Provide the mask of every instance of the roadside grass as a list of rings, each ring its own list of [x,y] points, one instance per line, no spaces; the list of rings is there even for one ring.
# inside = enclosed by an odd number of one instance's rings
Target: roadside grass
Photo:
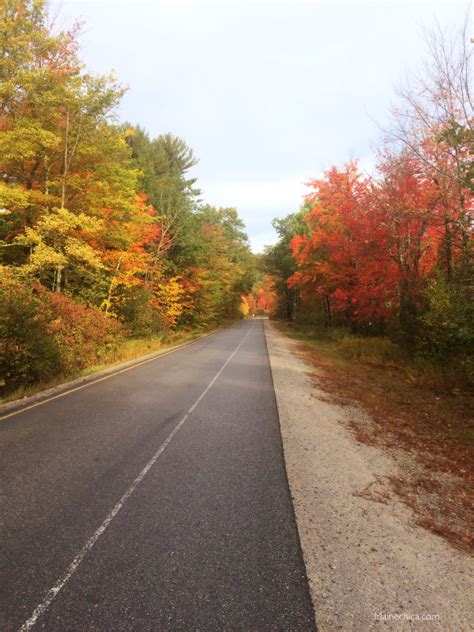
[[[144,338],[126,338],[116,347],[106,352],[101,358],[101,362],[89,366],[79,371],[59,375],[49,380],[37,383],[33,385],[23,386],[11,392],[0,397],[0,405],[34,395],[42,391],[82,377],[85,377],[122,363],[136,359],[148,354],[168,349],[177,345],[197,339],[204,335],[231,325],[235,320],[224,321],[218,326],[181,331],[172,331],[165,334],[151,336]]]
[[[468,391],[451,385],[446,389],[435,367],[421,367],[411,363],[394,344],[385,339],[359,339],[340,332],[330,338],[318,338],[307,331],[280,322],[276,325],[285,333],[300,342],[299,352],[309,360],[316,369],[312,376],[333,402],[344,406],[359,405],[368,415],[353,415],[348,424],[355,437],[361,442],[389,449],[401,465],[402,476],[389,481],[391,492],[413,509],[418,524],[444,537],[452,543],[466,550],[474,545],[474,461],[472,457],[474,444],[473,396]]]
[[[405,381],[415,386],[428,387],[440,394],[464,395],[468,397],[473,395],[473,385],[470,381],[465,367],[457,367],[446,362],[438,363],[426,357],[420,355],[413,357],[404,352],[402,348],[386,337],[369,336],[365,337],[351,334],[345,329],[339,329],[335,328],[329,333],[316,334],[315,329],[290,323],[284,323],[299,339],[316,343],[328,353],[343,359],[353,360],[376,368],[395,369],[402,375]]]

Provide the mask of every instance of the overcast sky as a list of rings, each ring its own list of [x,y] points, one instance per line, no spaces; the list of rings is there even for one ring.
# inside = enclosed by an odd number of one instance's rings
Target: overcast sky
[[[193,170],[206,202],[220,206],[236,206],[245,223],[255,252],[276,239],[270,220],[298,210],[305,192],[304,183],[335,163],[341,165],[349,159],[358,158],[364,169],[371,170],[378,131],[374,120],[385,123],[395,87],[410,68],[415,68],[424,52],[423,29],[438,21],[442,26],[460,25],[465,18],[470,2],[406,2],[280,1],[234,1],[206,2],[149,0],[145,2],[118,0],[86,1],[65,0],[50,3],[53,12],[60,5],[60,22],[67,25],[73,17],[86,22],[81,37],[81,55],[90,70],[101,74],[114,70],[119,80],[130,88],[120,107],[120,118],[143,126],[153,136],[168,132],[181,137],[193,148],[200,162]]]

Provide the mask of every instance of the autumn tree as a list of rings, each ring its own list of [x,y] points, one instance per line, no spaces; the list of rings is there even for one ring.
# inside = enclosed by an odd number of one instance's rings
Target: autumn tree
[[[160,239],[155,242],[152,249],[153,263],[152,273],[158,270],[162,259],[172,246],[177,246],[182,234],[186,231],[200,191],[195,187],[196,179],[188,176],[188,171],[198,163],[192,149],[181,139],[170,134],[161,135],[153,139],[139,126],[134,127],[126,124],[124,127],[126,140],[132,151],[133,162],[140,171],[138,187],[145,193],[150,204],[156,209],[160,230]]]
[[[420,73],[412,76],[399,90],[399,105],[394,110],[393,125],[388,134],[389,141],[411,153],[418,162],[426,178],[430,180],[437,191],[437,263],[429,280],[429,290],[424,293],[428,308],[430,328],[425,329],[425,341],[428,348],[436,350],[445,330],[443,348],[454,347],[462,347],[463,343],[454,342],[450,321],[457,312],[456,321],[468,319],[471,325],[457,330],[465,332],[464,345],[472,345],[472,314],[466,314],[464,307],[473,303],[472,286],[473,267],[472,258],[472,184],[474,173],[472,156],[473,144],[472,49],[469,39],[468,17],[462,28],[457,30],[444,30],[439,26],[426,33],[427,55]],[[428,331],[436,329],[437,334],[429,335]]]
[[[412,75],[405,85],[398,89],[399,105],[393,109],[393,125],[388,134],[388,139],[414,155],[426,175],[438,189],[440,215],[443,231],[439,251],[439,265],[450,283],[458,272],[463,276],[470,274],[472,223],[472,181],[474,174],[472,157],[473,139],[472,56],[472,46],[469,42],[467,19],[464,25],[459,31],[443,30],[439,26],[426,33],[427,55],[420,73]]]
[[[275,245],[266,248],[263,266],[265,272],[273,278],[273,285],[277,294],[275,310],[276,314],[289,320],[294,318],[297,310],[299,299],[299,291],[297,287],[288,285],[288,280],[297,271],[297,265],[290,251],[290,243],[295,235],[305,233],[306,227],[303,218],[309,210],[309,206],[305,204],[298,213],[291,214],[282,219],[274,219],[272,223],[278,235],[279,239]]]
[[[427,276],[435,265],[440,228],[438,219],[439,207],[439,191],[431,179],[427,177],[418,158],[405,151],[399,155],[387,156],[379,165],[379,171],[382,176],[374,189],[373,210],[386,232],[385,241],[391,264],[395,263],[394,278],[399,293],[394,304],[398,318],[401,332],[405,343],[411,346],[415,344],[419,326],[418,317],[424,307],[423,294]]]
[[[165,133],[152,140],[141,128],[117,122],[116,109],[124,91],[112,76],[94,76],[87,72],[78,58],[77,27],[69,31],[55,30],[48,20],[45,0],[6,0],[0,4],[0,274],[0,374],[0,388],[13,388],[26,380],[40,380],[42,361],[45,378],[63,371],[78,370],[100,358],[104,348],[110,350],[122,335],[147,336],[177,328],[210,326],[225,318],[239,317],[240,298],[253,282],[253,259],[236,209],[217,209],[202,204],[190,170],[197,162],[193,152],[182,139]],[[12,349],[18,351],[16,361],[11,359]]]

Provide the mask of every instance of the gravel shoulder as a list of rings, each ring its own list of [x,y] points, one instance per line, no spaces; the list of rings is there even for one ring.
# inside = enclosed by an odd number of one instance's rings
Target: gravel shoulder
[[[287,471],[318,627],[321,632],[337,630],[444,630],[468,631],[474,628],[474,577],[472,559],[437,536],[416,525],[410,509],[387,491],[383,481],[399,474],[402,466],[387,450],[359,443],[347,427],[348,419],[365,414],[360,408],[335,404],[322,389],[314,385],[314,367],[306,363],[296,349],[297,344],[275,328],[270,321],[265,321],[265,329],[278,407]]]

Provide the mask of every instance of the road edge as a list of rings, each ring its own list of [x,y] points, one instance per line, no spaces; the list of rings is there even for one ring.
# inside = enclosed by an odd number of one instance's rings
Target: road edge
[[[295,505],[294,486],[294,482],[290,475],[288,470],[287,453],[282,425],[282,421],[284,414],[280,392],[276,385],[275,374],[275,358],[271,344],[269,344],[268,330],[274,326],[267,318],[263,324],[264,336],[271,374],[275,401],[278,417],[278,421],[281,449],[284,469],[293,510],[293,518],[297,533],[301,557],[303,561],[309,596],[311,602],[313,613],[313,619],[315,628],[315,632],[320,632],[318,621],[316,603],[316,595],[313,589],[308,568],[306,551],[303,545],[301,534],[301,526],[298,517]]]

